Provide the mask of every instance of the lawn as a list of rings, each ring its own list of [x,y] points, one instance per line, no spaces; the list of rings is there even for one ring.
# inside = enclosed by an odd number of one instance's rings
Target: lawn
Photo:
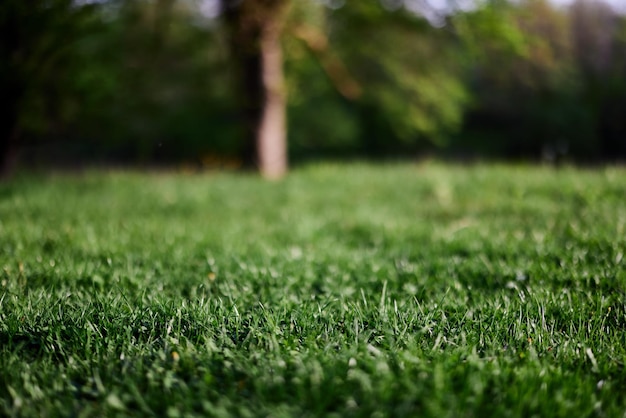
[[[0,416],[257,416],[584,417],[622,417],[626,412],[626,168],[585,169],[487,165],[465,167],[431,163],[389,165],[312,165],[298,168],[285,180],[270,183],[251,175],[227,173],[185,174],[93,171],[80,174],[27,175],[0,186]]]

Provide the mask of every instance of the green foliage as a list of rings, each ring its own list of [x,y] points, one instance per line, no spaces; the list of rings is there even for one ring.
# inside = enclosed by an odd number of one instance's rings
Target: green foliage
[[[453,64],[455,57],[459,52],[453,38],[443,30],[434,28],[423,19],[402,9],[392,12],[387,10],[377,1],[352,1],[331,14],[332,38],[348,66],[364,89],[362,105],[381,114],[389,128],[388,133],[367,131],[363,135],[380,135],[379,141],[391,141],[394,136],[403,143],[417,143],[427,141],[440,145],[444,144],[447,136],[460,128],[464,108],[468,98],[467,91],[460,78],[461,74]]]
[[[291,157],[414,155],[422,151],[521,158],[570,158],[585,161],[626,156],[624,111],[626,107],[625,19],[598,2],[577,1],[570,9],[556,8],[545,0],[503,1],[478,1],[473,9],[452,10],[435,25],[407,8],[376,0],[351,0],[345,2],[291,1],[283,39],[289,106],[289,144]],[[198,162],[209,156],[234,156],[244,153],[244,124],[226,46],[225,31],[219,19],[200,16],[197,2],[178,0],[75,2],[64,0],[26,2],[7,0],[0,7],[0,26],[5,40],[0,47],[0,87],[4,99],[0,111],[0,132],[3,147],[14,130],[21,134],[24,162],[55,161]],[[311,28],[317,47],[307,43],[300,35]]]
[[[604,20],[583,17],[584,23],[578,22],[577,5],[567,12],[557,9],[545,0],[528,0],[520,2],[484,2],[479,8],[453,16],[452,21],[469,57],[467,79],[473,93],[473,105],[466,115],[464,134],[455,145],[461,145],[469,136],[478,135],[482,144],[477,147],[474,143],[466,148],[489,149],[495,154],[516,157],[536,157],[561,158],[567,154],[583,160],[614,156],[620,151],[607,152],[604,143],[609,136],[599,116],[598,106],[604,108],[609,100],[602,86],[612,85],[610,72],[623,73],[618,43],[611,46],[609,39],[618,40],[618,32],[613,24],[619,18],[605,10],[601,3],[588,2],[589,13],[604,14]],[[585,74],[586,67],[604,67],[606,71],[601,82],[595,83]],[[625,91],[618,88],[614,93],[622,97]]]
[[[326,35],[329,26],[327,9],[321,4],[309,1],[292,3],[284,38],[286,88],[288,93],[289,141],[289,151],[291,156],[297,158],[308,158],[322,154],[338,155],[352,152],[360,147],[360,131],[358,115],[351,102],[340,95],[325,69],[321,61],[328,57],[336,58],[334,45],[329,44]],[[319,44],[319,51],[313,51],[310,44],[297,35],[302,31],[311,31]]]
[[[251,176],[216,173],[197,175],[87,172],[80,176],[25,177],[0,186],[0,414],[11,416],[149,416],[369,416],[376,414],[395,416],[621,416],[626,409],[623,395],[626,317],[624,259],[626,248],[623,168],[588,171],[517,166],[454,167],[431,164],[395,166],[307,166],[283,181],[270,183]]]
[[[3,38],[0,48],[0,88],[3,98],[0,132],[5,136],[5,124],[15,122],[3,119],[9,115],[16,120],[16,128],[28,134],[40,134],[51,131],[58,133],[57,127],[75,116],[76,110],[68,100],[64,90],[72,84],[72,77],[79,64],[76,57],[76,41],[94,28],[92,19],[93,7],[85,6],[74,6],[71,0],[33,1],[28,3],[15,0],[7,0],[0,5],[0,28]]]
[[[225,57],[222,41],[213,22],[197,18],[195,9],[187,2],[108,2],[77,6],[68,1],[56,1],[51,8],[42,3],[34,6],[34,11],[15,18],[27,37],[18,41],[18,46],[26,59],[16,71],[28,84],[23,103],[9,103],[18,107],[23,123],[22,138],[35,155],[28,158],[70,159],[74,156],[90,159],[151,160],[197,158],[208,152],[235,154],[239,146],[239,132],[228,72],[216,70],[224,67]],[[49,153],[56,148],[45,143],[63,143],[62,151]]]
[[[140,157],[145,159],[174,158],[200,156],[209,150],[236,154],[238,131],[228,73],[216,69],[224,65],[225,53],[215,29],[207,21],[196,20],[195,11],[185,7],[184,3],[172,3],[171,8],[163,11],[161,3],[127,2],[115,13],[116,20],[107,26],[108,32],[104,34],[95,34],[84,49],[86,60],[95,60],[94,71],[109,76],[113,84],[88,111],[88,119],[83,121],[83,136],[94,137],[101,142],[110,141],[117,145],[137,146]]]

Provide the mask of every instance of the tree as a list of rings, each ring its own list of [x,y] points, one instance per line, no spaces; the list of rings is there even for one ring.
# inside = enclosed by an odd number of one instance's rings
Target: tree
[[[626,156],[626,123],[623,116],[626,109],[626,84],[625,80],[626,70],[626,18],[615,13],[608,4],[599,0],[576,0],[570,8],[571,26],[575,60],[584,86],[581,96],[589,117],[593,121],[602,157],[606,159],[623,160]]]
[[[69,57],[70,45],[78,38],[93,6],[75,4],[73,0],[37,0],[26,2],[19,0],[4,0],[0,6],[0,177],[5,178],[11,174],[16,163],[18,142],[22,134],[26,108],[33,107],[33,103],[39,101],[38,106],[47,110],[30,113],[31,119],[42,119],[41,115],[34,115],[34,113],[57,113],[61,111],[59,103],[55,102],[59,88],[58,79],[63,71]],[[45,91],[46,97],[41,97]]]
[[[246,129],[246,145],[245,158],[248,164],[258,164],[261,174],[269,178],[279,178],[287,172],[286,92],[284,84],[283,57],[281,42],[285,16],[289,5],[289,0],[260,0],[252,1],[222,0],[223,14],[228,32],[231,54],[236,66],[236,81]]]
[[[425,19],[401,6],[392,8],[386,2],[377,0],[354,0],[345,2],[272,0],[222,0],[223,16],[229,34],[231,55],[237,65],[236,75],[248,138],[247,160],[256,162],[264,176],[279,177],[287,170],[285,110],[287,102],[282,58],[281,41],[290,45],[290,53],[298,48],[294,41],[305,48],[336,93],[335,104],[339,101],[349,102],[360,125],[360,139],[366,143],[367,152],[377,156],[385,148],[407,149],[428,141],[438,147],[444,143],[447,135],[460,127],[467,95],[459,73],[451,63],[454,59],[454,39],[443,30],[436,29]],[[316,84],[309,80],[301,80],[300,84]],[[327,120],[316,122],[323,125]]]
[[[458,56],[459,52],[458,44],[448,28],[436,28],[427,19],[397,2],[351,0],[342,8],[332,11],[329,21],[333,28],[330,39],[362,90],[357,102],[361,116],[366,153],[376,155],[397,150],[406,152],[419,147],[444,147],[450,135],[461,127],[463,112],[468,101],[467,89],[463,85]]]
[[[545,0],[525,0],[517,2],[488,2],[479,8],[454,16],[455,26],[469,53],[468,81],[473,91],[474,103],[466,118],[466,136],[476,140],[474,146],[481,146],[481,151],[511,158],[535,158],[544,157],[557,160],[567,152],[577,152],[583,155],[593,154],[589,138],[592,134],[588,121],[577,100],[580,83],[573,63],[571,37],[569,32],[567,15]]]

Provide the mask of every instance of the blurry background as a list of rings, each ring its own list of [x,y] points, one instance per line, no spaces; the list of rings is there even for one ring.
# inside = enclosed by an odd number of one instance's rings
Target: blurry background
[[[599,0],[489,0],[255,0],[287,4],[286,12],[280,14],[287,100],[289,157],[295,163],[318,158],[418,158],[425,156],[460,159],[499,159],[591,163],[622,160],[626,157],[626,8],[621,0],[606,2]],[[243,107],[252,93],[240,87],[242,42],[233,47],[233,27],[223,12],[227,2],[232,8],[249,1],[189,0],[2,0],[0,7],[0,166],[5,174],[15,167],[80,166],[96,164],[112,164],[149,166],[240,167],[250,153]]]

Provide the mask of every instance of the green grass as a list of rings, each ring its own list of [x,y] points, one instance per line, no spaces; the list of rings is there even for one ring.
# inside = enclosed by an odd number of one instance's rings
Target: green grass
[[[21,178],[0,187],[0,416],[255,416],[592,417],[622,417],[626,412],[626,169],[616,168],[586,170],[512,166],[461,167],[426,164],[393,166],[327,165],[302,167],[280,182],[266,182],[252,176],[231,174],[147,174],[118,172]]]

